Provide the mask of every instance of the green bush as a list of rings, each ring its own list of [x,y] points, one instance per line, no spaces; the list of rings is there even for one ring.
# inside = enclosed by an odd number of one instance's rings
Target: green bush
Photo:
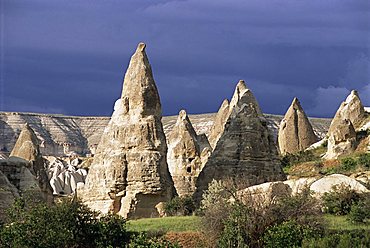
[[[319,237],[307,239],[303,239],[302,246],[304,248],[342,248],[357,247],[361,248],[370,247],[370,231],[362,230],[358,230],[354,231],[338,231],[327,233],[323,236],[318,238]]]
[[[370,154],[368,153],[363,153],[359,155],[358,160],[358,164],[362,166],[367,169],[369,169],[370,167]]]
[[[366,193],[368,194],[363,194],[361,195],[361,199],[356,203],[352,205],[351,209],[348,215],[348,219],[354,222],[362,222],[364,223],[370,220],[370,194]]]
[[[188,197],[176,197],[165,203],[164,209],[166,214],[170,216],[181,215],[185,216],[190,215],[194,212],[196,208],[193,200],[190,196]]]
[[[357,203],[360,199],[360,195],[355,191],[351,189],[347,186],[339,185],[341,186],[334,186],[331,192],[325,193],[324,194],[322,198],[323,203],[323,209],[325,213],[328,213],[336,215],[347,215],[350,211],[353,204]]]
[[[354,158],[350,157],[347,157],[340,160],[340,165],[341,169],[342,169],[346,171],[354,170],[357,166],[357,162]]]
[[[263,239],[264,241],[265,247],[274,248],[297,247],[301,247],[303,239],[310,238],[315,236],[315,230],[310,227],[308,227],[298,224],[295,220],[290,220],[277,225],[271,226],[273,227],[268,228],[264,235]]]
[[[322,227],[318,217],[321,213],[320,205],[316,199],[312,197],[310,192],[307,188],[301,193],[294,196],[289,196],[269,199],[269,197],[264,197],[263,194],[248,194],[246,191],[244,195],[237,197],[235,189],[227,188],[223,190],[215,190],[215,195],[211,196],[209,191],[206,196],[208,203],[210,199],[218,199],[217,195],[227,192],[232,196],[232,200],[226,201],[214,201],[214,204],[208,204],[208,207],[204,208],[204,213],[203,220],[205,231],[219,247],[261,247],[264,241],[263,238],[267,230],[273,226],[289,221],[293,221],[300,225],[309,227],[316,232],[321,233]]]
[[[10,224],[4,226],[1,231],[0,236],[0,247],[72,247],[79,243],[79,247],[87,247],[95,245],[93,237],[98,233],[96,222],[96,213],[89,210],[79,203],[69,203],[65,201],[59,204],[53,206],[49,206],[43,203],[37,203],[27,206],[23,199],[19,199],[9,211]]]
[[[44,203],[26,203],[24,199],[18,199],[8,211],[9,222],[0,227],[0,247],[12,247],[18,248],[37,247],[41,248],[56,247],[65,247],[82,248],[95,247],[99,248],[112,247],[144,247],[176,247],[155,239],[149,239],[143,234],[138,234],[126,231],[126,223],[125,219],[119,216],[110,214],[98,217],[98,213],[91,210],[79,202],[72,202],[68,200],[64,200],[54,205],[49,206]],[[144,246],[139,244],[144,242]]]
[[[313,161],[319,159],[319,157],[315,156],[311,150],[306,150],[308,151],[301,151],[297,153],[291,154],[289,153],[285,155],[281,158],[281,163],[283,167],[284,168],[288,168],[296,164],[306,162]]]
[[[240,248],[247,247],[252,241],[246,223],[248,223],[249,209],[245,205],[241,204],[233,204],[231,207],[232,209],[230,214],[224,222],[224,228],[218,240],[218,247],[235,247]]]
[[[128,246],[124,246],[130,248],[180,248],[180,246],[176,244],[173,244],[168,241],[160,239],[156,237],[151,237],[153,238],[148,237],[145,233],[140,233],[133,235],[131,240]]]

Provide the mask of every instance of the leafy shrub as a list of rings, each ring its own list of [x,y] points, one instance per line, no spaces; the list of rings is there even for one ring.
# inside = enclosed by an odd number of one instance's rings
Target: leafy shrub
[[[338,231],[327,233],[324,236],[320,237],[305,239],[303,240],[302,245],[303,248],[328,248],[326,247],[335,248],[361,247],[370,247],[370,231],[366,230],[355,230],[351,231]]]
[[[297,195],[278,198],[272,198],[266,197],[262,194],[250,194],[246,193],[242,196],[238,195],[235,188],[227,188],[222,191],[218,188],[214,196],[206,195],[207,199],[219,199],[219,195],[225,192],[229,192],[230,197],[225,200],[214,201],[214,205],[209,205],[204,210],[203,221],[206,233],[209,234],[219,247],[261,247],[263,244],[263,237],[266,231],[271,227],[287,221],[294,221],[300,225],[309,227],[320,233],[322,228],[317,216],[321,214],[321,210],[316,199],[312,197],[308,189]]]
[[[361,199],[356,203],[352,205],[351,209],[348,215],[349,220],[353,221],[354,222],[368,222],[366,221],[370,220],[370,195],[369,193],[365,194],[367,193],[361,195]]]
[[[15,203],[13,207],[9,209],[9,214],[10,224],[2,228],[0,235],[0,243],[2,247],[90,247],[95,246],[95,238],[99,233],[99,229],[97,225],[97,213],[90,210],[78,202],[72,203],[65,201],[55,205],[49,206],[43,203],[33,203],[29,205],[25,204],[24,199],[18,199]]]
[[[363,153],[359,155],[358,160],[358,164],[362,166],[367,169],[369,169],[370,167],[370,154],[367,153]]]
[[[315,156],[311,150],[306,150],[308,151],[301,151],[297,153],[291,154],[289,153],[285,155],[281,158],[281,163],[284,168],[288,168],[296,164],[306,162],[313,161],[319,159],[317,156]]]
[[[190,197],[176,197],[165,203],[164,210],[165,208],[165,213],[170,216],[181,215],[185,216],[190,215],[194,212],[196,208],[193,199]]]
[[[354,170],[357,166],[357,162],[354,158],[350,157],[347,157],[340,160],[341,165],[340,165],[343,170],[347,171]]]
[[[273,227],[268,228],[264,235],[263,239],[266,247],[276,248],[295,247],[301,247],[303,239],[310,238],[315,236],[315,230],[309,227],[304,226],[299,224],[294,220],[290,220],[277,225],[271,226]]]
[[[104,215],[98,218],[98,213],[91,210],[79,202],[71,202],[68,200],[64,200],[54,205],[49,206],[44,203],[32,202],[26,204],[25,199],[18,199],[10,209],[8,214],[9,222],[1,226],[0,233],[0,247],[27,247],[38,247],[42,248],[55,247],[71,247],[75,248],[96,247],[127,247],[128,244],[130,247],[177,247],[165,242],[154,239],[150,239],[144,234],[135,234],[126,230],[126,221],[122,217],[115,215]],[[145,243],[141,246],[140,243]]]
[[[323,209],[325,213],[328,213],[336,215],[345,215],[349,213],[353,204],[357,203],[360,199],[360,195],[355,191],[351,189],[347,186],[341,185],[339,186],[334,186],[332,190],[332,191],[329,192],[324,194],[322,198],[323,204]]]
[[[121,247],[138,248],[178,248],[180,247],[176,244],[172,244],[171,242],[155,237],[151,238],[149,237],[144,233],[140,233],[133,235],[133,236],[128,246],[123,246]]]

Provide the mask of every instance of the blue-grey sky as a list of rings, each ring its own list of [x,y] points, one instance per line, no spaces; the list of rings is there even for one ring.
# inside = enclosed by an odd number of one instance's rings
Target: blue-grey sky
[[[147,53],[152,65],[154,77],[158,87],[164,115],[177,114],[180,109],[185,109],[190,113],[216,112],[224,98],[230,98],[238,79],[244,79],[255,95],[265,113],[284,114],[295,95],[309,116],[332,116],[351,89],[357,89],[365,105],[370,105],[370,0],[364,0],[215,0],[159,0],[0,0],[1,53],[0,72],[0,106],[2,111],[21,111],[68,114],[73,115],[108,115],[112,113],[114,101],[120,96],[123,76],[131,56],[140,40],[147,44]]]

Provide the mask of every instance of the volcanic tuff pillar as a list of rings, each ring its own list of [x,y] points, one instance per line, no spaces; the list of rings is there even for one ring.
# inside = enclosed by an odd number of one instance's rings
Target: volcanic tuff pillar
[[[232,179],[240,189],[253,185],[269,181],[284,180],[285,176],[281,168],[272,136],[268,131],[266,119],[264,118],[256,100],[251,91],[245,85],[244,81],[239,81],[232,99],[230,103],[230,112],[224,128],[224,131],[216,144],[213,152],[209,158],[198,178],[197,183],[197,189],[195,195],[195,199],[199,201],[204,190],[208,189],[208,185],[213,179],[222,181]]]
[[[169,135],[168,142],[168,151],[167,158],[169,169],[173,179],[176,190],[179,196],[185,196],[194,194],[196,180],[202,168],[202,163],[200,147],[198,143],[198,137],[185,111],[186,110],[181,110],[176,123]]]
[[[281,154],[291,153],[295,153],[303,150],[307,148],[314,143],[318,141],[318,139],[314,132],[312,127],[306,115],[297,98],[294,98],[293,102],[287,111],[283,119],[280,124],[278,136],[278,141],[279,147]]]
[[[111,211],[127,217],[149,217],[158,215],[155,207],[158,203],[169,200],[174,193],[173,183],[169,173],[166,158],[167,148],[166,141],[161,121],[161,105],[156,85],[154,81],[151,68],[145,50],[146,44],[140,43],[131,59],[129,66],[125,75],[121,98],[116,101],[112,117],[103,134],[87,178],[86,185],[83,190],[83,201],[93,208],[105,212]]]

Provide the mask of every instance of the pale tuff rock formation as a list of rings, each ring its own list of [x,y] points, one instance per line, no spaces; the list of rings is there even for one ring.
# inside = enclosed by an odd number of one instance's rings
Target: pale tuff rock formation
[[[185,111],[186,110],[180,110],[176,124],[168,136],[168,146],[167,161],[172,178],[178,195],[181,196],[188,196],[194,194],[196,180],[203,167],[202,165],[201,150],[199,143],[199,137],[196,133]],[[203,152],[203,156],[208,156],[208,154]],[[206,152],[207,148],[203,149]]]
[[[210,144],[213,149],[215,148],[218,141],[224,131],[225,125],[231,113],[234,108],[238,103],[241,96],[243,94],[247,91],[247,87],[244,81],[240,80],[237,85],[234,92],[233,96],[230,102],[226,99],[224,100],[217,113],[215,117],[213,125],[210,131],[209,140]],[[249,94],[249,100],[252,106],[257,106],[255,110],[257,111],[258,115],[263,115],[256,100],[253,94]]]
[[[357,91],[353,90],[352,90],[350,94],[342,104],[341,104],[334,117],[329,128],[328,134],[330,135],[331,132],[335,131],[337,124],[338,121],[347,119],[350,120],[355,129],[359,128],[363,121],[365,117],[365,110],[360,99]]]
[[[145,50],[145,44],[140,43],[132,57],[124,79],[123,89],[121,98],[116,101],[112,117],[101,138],[82,193],[78,193],[86,204],[92,208],[104,212],[110,211],[129,218],[159,216],[155,206],[161,202],[168,201],[174,194],[173,183],[169,173],[166,158],[167,148],[166,141],[161,121],[161,105],[157,89],[152,75],[152,71]]]
[[[319,195],[332,191],[335,186],[339,187],[342,186],[348,187],[353,190],[354,190],[359,193],[370,192],[367,188],[360,183],[354,179],[344,175],[340,174],[331,174],[333,175],[325,176],[325,177],[318,180],[311,184],[310,189],[311,190],[315,193]]]
[[[278,139],[278,143],[281,154],[294,153],[304,150],[314,143],[318,141],[318,139],[314,132],[312,127],[306,115],[297,98],[295,98],[286,113],[283,120],[281,121],[279,130]]]
[[[366,119],[366,115],[365,110],[358,95],[357,91],[353,90],[343,103],[341,104],[334,117],[329,128],[328,135],[328,150],[325,156],[326,159],[332,159],[353,152],[358,144],[358,141],[356,137],[356,130],[360,129],[363,125],[364,120]]]
[[[53,202],[52,191],[48,179],[44,165],[44,160],[41,155],[39,151],[39,142],[33,130],[32,130],[27,123],[23,128],[15,145],[10,155],[9,161],[11,165],[13,162],[18,167],[20,167],[20,190],[24,192],[27,188],[27,191],[34,192],[37,194],[41,191],[41,198],[49,203]]]
[[[327,152],[324,157],[326,159],[334,159],[342,155],[349,154],[355,150],[357,145],[356,132],[350,120],[345,119],[343,120],[337,120],[332,123],[331,130],[329,133],[328,142],[328,148]]]
[[[283,172],[278,158],[278,154],[271,135],[268,130],[266,121],[251,91],[247,89],[243,81],[239,81],[230,105],[230,113],[225,125],[223,133],[216,144],[213,152],[209,158],[198,178],[197,183],[197,190],[195,194],[195,199],[200,200],[202,194],[212,180],[225,180],[232,178],[240,187],[244,188],[248,186],[271,181],[284,180],[285,176]]]
[[[77,159],[70,161],[63,161],[60,159],[53,157],[48,157],[48,164],[47,168],[48,176],[54,195],[66,195],[71,194],[75,192],[79,183],[83,185],[87,176],[87,170],[77,167],[79,160]]]
[[[354,179],[344,175],[340,174],[334,174],[319,178],[312,177],[308,178],[300,178],[287,180],[285,181],[269,182],[252,186],[241,190],[237,192],[237,196],[240,196],[243,200],[243,196],[251,195],[253,197],[259,197],[267,202],[270,200],[273,200],[278,197],[290,195],[295,195],[301,192],[305,189],[308,189],[313,192],[315,197],[320,198],[324,193],[328,193],[332,191],[334,187],[348,187],[353,190],[360,193],[370,192],[369,190],[358,181]]]
[[[12,205],[15,199],[19,197],[18,191],[15,187],[15,186],[11,184],[6,176],[0,171],[0,221],[4,221],[5,219],[6,210]]]
[[[222,134],[224,130],[225,124],[229,116],[229,100],[225,99],[219,109],[214,119],[214,122],[212,127],[211,128],[209,138],[209,142],[212,148],[214,148],[217,142]]]

